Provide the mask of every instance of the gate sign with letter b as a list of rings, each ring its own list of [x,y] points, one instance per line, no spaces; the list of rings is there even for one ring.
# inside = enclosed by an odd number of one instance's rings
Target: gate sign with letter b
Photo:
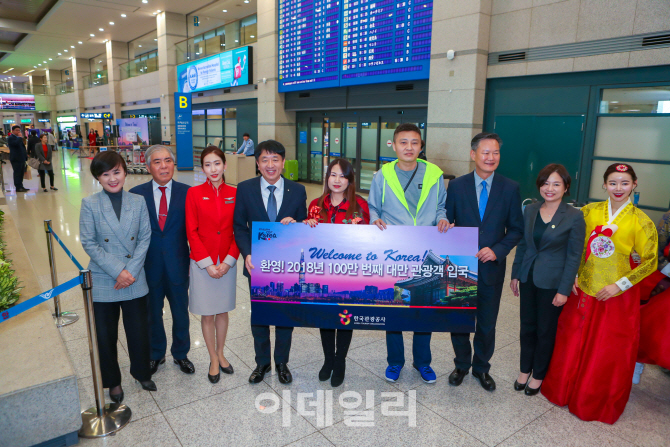
[[[191,93],[181,94],[177,92],[174,94],[175,112],[175,122],[177,162],[177,170],[193,170],[192,118],[191,103]]]

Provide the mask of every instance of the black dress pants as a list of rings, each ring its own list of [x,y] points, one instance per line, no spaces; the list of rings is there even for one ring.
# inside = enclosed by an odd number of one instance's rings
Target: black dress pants
[[[474,352],[473,356],[468,333],[452,333],[451,338],[455,353],[455,364],[458,369],[468,370],[472,367],[473,372],[488,373],[490,369],[489,361],[494,353],[495,345],[495,331],[500,305],[503,283],[490,286],[479,282],[478,287],[478,297],[476,319],[476,328],[473,342]]]
[[[23,182],[23,178],[25,170],[26,163],[22,161],[17,162],[13,161],[11,163],[13,170],[13,177],[14,185],[17,190],[24,189]]]
[[[333,361],[336,357],[341,360],[345,359],[347,355],[352,338],[353,330],[337,329],[320,329],[321,340],[324,353],[325,361]]]
[[[41,187],[44,189],[46,188],[45,183],[45,173],[48,173],[50,182],[50,186],[53,187],[54,185],[54,175],[53,170],[39,170],[39,175],[41,183]]]
[[[533,379],[543,380],[547,372],[553,352],[557,330],[557,325],[563,306],[558,307],[551,304],[557,292],[557,289],[543,289],[536,287],[533,281],[533,272],[531,268],[526,282],[520,284],[520,344],[521,348],[520,361],[520,373],[533,373]]]
[[[119,315],[121,310],[123,311],[123,325],[125,330],[130,361],[130,373],[139,382],[151,380],[150,361],[150,352],[147,296],[130,300],[115,302],[94,302],[94,310],[103,388],[112,388],[121,384],[121,374],[118,362],[117,346],[118,338]]]
[[[255,358],[256,364],[262,366],[271,364],[272,359],[271,354],[270,326],[255,325],[251,325],[252,334],[254,339]],[[275,326],[275,339],[274,358],[275,364],[288,363],[292,338],[293,327],[283,327]],[[251,290],[251,278],[248,278],[249,287]]]

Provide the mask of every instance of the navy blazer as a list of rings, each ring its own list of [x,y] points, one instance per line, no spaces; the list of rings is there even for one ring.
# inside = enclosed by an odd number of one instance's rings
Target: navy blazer
[[[252,222],[270,222],[262,197],[260,184],[261,176],[238,183],[233,225],[235,241],[244,259],[251,253],[251,228]],[[284,193],[281,206],[277,214],[275,222],[279,222],[286,217],[291,217],[300,223],[307,218],[306,197],[305,186],[284,178]],[[251,277],[245,265],[244,276]]]
[[[498,259],[484,263],[479,262],[479,280],[486,285],[494,285],[504,282],[506,267],[506,257],[513,248],[519,243],[524,233],[524,226],[519,187],[517,183],[497,173],[494,175],[483,220],[480,219],[479,210],[475,186],[474,172],[452,180],[448,183],[446,206],[448,220],[458,226],[479,228],[479,248],[490,247]]]
[[[7,139],[7,144],[10,151],[10,155],[9,156],[10,162],[27,162],[27,152],[22,138],[17,136],[13,134],[10,134]]]
[[[149,214],[152,233],[150,246],[146,256],[145,267],[147,282],[150,286],[158,285],[161,281],[167,280],[176,285],[181,284],[189,280],[189,249],[186,232],[185,215],[185,206],[187,192],[190,186],[173,180],[167,219],[163,232],[159,227],[153,191],[152,181],[136,186],[129,192],[143,196],[146,202]],[[163,272],[167,272],[168,277],[163,279]]]

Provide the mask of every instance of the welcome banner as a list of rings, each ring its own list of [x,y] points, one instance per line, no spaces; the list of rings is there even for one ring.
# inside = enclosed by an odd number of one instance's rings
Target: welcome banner
[[[315,229],[301,223],[286,225],[278,223],[254,222],[252,226],[252,263],[254,267],[251,284],[252,324],[264,325],[400,331],[453,332],[474,332],[477,301],[478,233],[476,228],[454,228],[445,233],[439,233],[436,227],[389,226],[384,232],[371,225],[346,225],[320,224]]]

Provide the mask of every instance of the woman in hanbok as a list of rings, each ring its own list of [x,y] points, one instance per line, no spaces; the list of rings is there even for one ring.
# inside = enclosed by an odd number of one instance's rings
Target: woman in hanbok
[[[644,368],[644,364],[654,364],[670,370],[670,211],[667,211],[657,225],[658,241],[658,265],[657,270],[643,280],[640,286],[641,313],[640,318],[640,339],[637,362],[633,382],[635,384],[640,383],[640,376]]]
[[[624,410],[631,390],[640,334],[640,290],[635,285],[656,270],[658,236],[654,224],[645,213],[631,204],[630,195],[637,186],[637,177],[632,167],[626,164],[613,164],[608,167],[604,175],[604,188],[610,197],[607,201],[592,203],[582,208],[586,223],[585,249],[574,288],[559,319],[555,350],[542,389],[543,395],[550,401],[561,406],[567,405],[571,413],[586,421],[595,420],[611,424],[617,421]],[[633,262],[631,256],[634,250],[639,256],[639,263]]]

